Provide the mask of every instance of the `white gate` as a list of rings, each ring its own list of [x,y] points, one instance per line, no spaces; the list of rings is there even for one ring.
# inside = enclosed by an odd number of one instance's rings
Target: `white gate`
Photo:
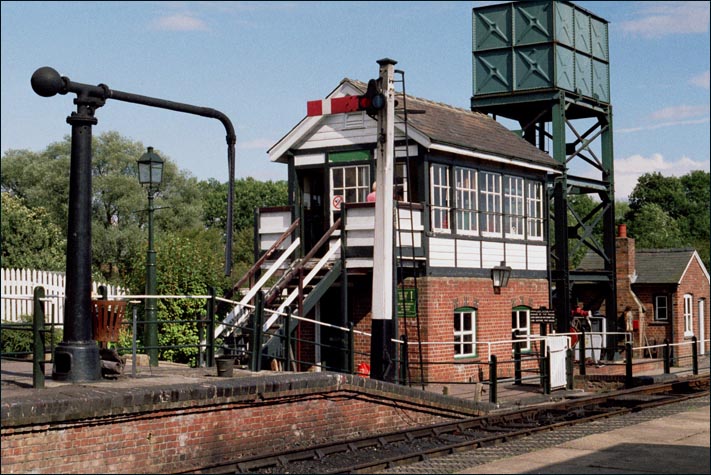
[[[548,353],[550,356],[550,373],[551,389],[565,388],[567,383],[566,372],[566,363],[567,337],[551,335],[552,336],[546,336],[546,346]]]

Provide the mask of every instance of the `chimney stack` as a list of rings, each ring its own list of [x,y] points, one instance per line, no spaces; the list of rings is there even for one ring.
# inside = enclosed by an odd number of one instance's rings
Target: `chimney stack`
[[[619,224],[618,227],[618,237],[621,238],[627,238],[627,228],[626,224]]]

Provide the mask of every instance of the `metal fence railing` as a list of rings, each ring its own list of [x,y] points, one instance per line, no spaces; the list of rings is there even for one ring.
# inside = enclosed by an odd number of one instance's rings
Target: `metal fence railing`
[[[99,298],[124,301],[127,309],[119,323],[121,337],[111,345],[122,355],[132,355],[131,376],[136,376],[137,354],[155,350],[163,354],[181,352],[184,358],[189,355],[193,366],[214,366],[216,356],[224,355],[233,358],[253,372],[268,369],[287,371],[323,370],[368,376],[368,365],[356,367],[356,359],[369,360],[369,333],[355,329],[351,323],[346,327],[297,316],[288,306],[283,313],[265,309],[261,291],[257,296],[249,324],[229,331],[234,337],[214,339],[215,325],[222,322],[216,315],[219,302],[234,306],[236,302],[216,297],[214,290],[207,295],[107,295],[105,289]],[[526,335],[509,340],[471,343],[477,347],[480,357],[472,359],[443,358],[421,359],[411,351],[412,345],[432,348],[453,347],[461,341],[411,342],[404,336],[393,341],[398,348],[394,360],[393,382],[403,385],[422,385],[423,389],[438,385],[470,385],[473,399],[480,397],[484,388],[489,392],[489,402],[498,403],[503,401],[499,389],[502,385],[529,386],[545,394],[551,393],[551,355],[544,335]],[[31,355],[33,363],[33,386],[40,388],[44,386],[44,364],[50,361],[56,345],[62,337],[58,332],[63,325],[46,312],[55,296],[46,296],[42,286],[34,289],[32,322],[2,323],[3,341],[10,334],[24,338],[28,344],[20,351],[7,351],[3,345],[2,359],[27,359]],[[697,373],[709,370],[709,355],[704,355],[709,339],[699,340],[695,337],[687,341],[639,347],[633,347],[630,333],[608,334],[604,337],[624,338],[625,386],[633,385],[635,376],[649,373],[648,363],[656,359],[633,356],[661,353],[664,373]],[[151,347],[142,342],[143,328],[153,323],[139,317],[144,301],[147,297],[166,302],[172,300],[201,301],[199,306],[192,305],[193,310],[183,318],[173,319],[160,318],[156,323],[159,335],[168,331],[171,324],[185,325],[194,332],[193,337]],[[573,388],[573,365],[577,359],[579,375],[585,377],[590,348],[585,344],[590,333],[548,335],[567,338],[565,359],[566,387]],[[441,379],[437,374],[448,374],[437,369],[443,367],[452,368],[469,377]],[[276,316],[276,324],[265,331],[264,322]],[[361,340],[360,346],[356,345],[356,338]]]

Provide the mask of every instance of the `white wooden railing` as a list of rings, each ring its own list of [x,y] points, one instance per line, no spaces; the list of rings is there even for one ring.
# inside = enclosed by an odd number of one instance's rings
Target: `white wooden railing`
[[[63,323],[65,288],[65,274],[61,272],[56,272],[28,269],[18,269],[2,268],[0,274],[0,317],[3,321],[16,322],[20,321],[23,315],[31,315],[33,311],[33,293],[36,286],[44,286],[47,299],[45,310],[48,322]],[[98,296],[98,287],[102,285],[106,286],[109,295],[125,295],[126,291],[122,288],[101,283],[92,282],[92,293],[94,297]]]

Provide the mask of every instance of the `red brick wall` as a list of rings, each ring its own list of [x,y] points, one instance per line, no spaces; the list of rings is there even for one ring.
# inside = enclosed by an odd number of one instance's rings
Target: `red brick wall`
[[[511,312],[513,307],[523,305],[535,308],[548,306],[548,282],[544,279],[522,279],[512,278],[507,288],[502,288],[499,295],[494,294],[490,278],[440,277],[418,278],[418,303],[422,340],[426,342],[448,343],[435,345],[431,344],[423,345],[423,362],[454,362],[454,309],[461,307],[477,307],[477,342],[511,341]],[[483,371],[484,378],[488,379],[489,345],[478,345],[476,358],[466,358],[456,360],[466,364],[427,365],[424,372],[426,381],[449,381],[466,382],[479,380],[479,369]],[[499,361],[499,377],[512,376],[514,364],[505,362],[511,360],[512,343],[503,343],[492,347],[491,354],[496,354]],[[416,319],[407,319],[409,342],[416,342]],[[410,348],[410,363],[415,366],[418,362],[418,346],[414,343]],[[411,375],[419,377],[419,367],[413,366]],[[539,333],[538,325],[534,325],[531,333]],[[401,321],[401,332],[406,330]]]
[[[671,343],[690,343],[690,337],[684,338],[684,295],[688,293],[693,296],[694,336],[699,337],[699,300],[704,299],[705,329],[705,338],[710,339],[709,310],[710,291],[709,282],[697,260],[693,258],[691,264],[684,275],[681,283],[677,286],[648,285],[644,286],[634,285],[635,292],[647,311],[645,315],[646,324],[642,328],[647,340],[639,344],[638,334],[635,339],[635,347],[655,343],[660,344],[667,338]],[[667,323],[654,322],[654,299],[655,295],[667,295],[670,315]],[[677,362],[681,365],[690,365],[691,345],[685,344],[674,349],[674,355],[681,359]],[[705,343],[705,347],[707,354],[709,351],[709,343]]]
[[[702,270],[701,265],[696,259],[692,259],[691,263],[683,277],[682,281],[679,285],[674,300],[674,326],[675,342],[690,341],[691,337],[684,337],[684,294],[691,294],[693,298],[692,302],[693,318],[693,334],[699,339],[699,303],[700,299],[704,299],[705,329],[705,338],[709,340],[709,307],[710,293],[709,282]],[[687,357],[692,353],[689,344],[678,348],[678,356],[682,358]],[[680,361],[682,365],[690,365],[690,359]],[[707,343],[705,346],[708,351],[709,347]]]
[[[447,365],[425,364],[423,370],[426,381],[464,382],[479,381],[481,369],[484,379],[488,379],[488,345],[479,345],[476,358],[457,359],[463,364],[451,364],[454,360],[454,320],[454,309],[461,307],[477,307],[477,341],[511,341],[511,309],[522,304],[533,308],[548,307],[548,282],[544,279],[511,279],[507,288],[501,289],[501,295],[494,294],[490,278],[452,277],[418,277],[417,282],[419,321],[419,333],[421,338],[424,362],[447,362]],[[371,334],[370,308],[371,304],[371,284],[369,279],[362,278],[355,281],[349,296],[350,315],[356,330]],[[417,317],[399,318],[398,339],[403,335],[407,335],[409,342],[410,377],[415,381],[420,381]],[[492,346],[492,353],[497,355],[499,362],[499,377],[509,377],[513,375],[511,342]],[[370,336],[355,334],[356,351],[355,368],[360,362],[370,363]],[[414,287],[414,279],[407,279],[405,287]],[[539,326],[534,324],[533,333],[539,333]]]
[[[22,428],[2,428],[2,473],[170,473],[197,468],[255,454],[289,449],[298,444],[314,444],[328,439],[370,435],[385,431],[391,431],[422,424],[441,422],[451,418],[435,411],[422,411],[402,400],[395,405],[377,398],[345,391],[313,394],[279,400],[217,404],[213,406],[176,409],[143,414],[101,417],[73,422],[51,423]]]

